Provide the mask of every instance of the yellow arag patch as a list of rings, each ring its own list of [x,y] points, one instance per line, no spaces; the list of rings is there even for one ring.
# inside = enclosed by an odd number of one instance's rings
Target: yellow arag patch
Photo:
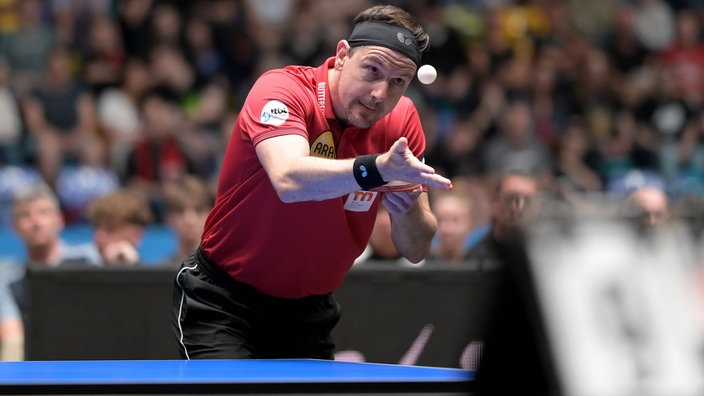
[[[321,134],[318,137],[312,144],[310,154],[311,156],[324,158],[335,159],[336,157],[335,144],[334,146],[333,136],[331,131],[326,131]]]

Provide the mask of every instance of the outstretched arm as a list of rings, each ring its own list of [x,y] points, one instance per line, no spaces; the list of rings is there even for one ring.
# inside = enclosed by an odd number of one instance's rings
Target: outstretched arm
[[[283,202],[297,202],[329,199],[339,197],[360,189],[353,175],[354,159],[334,160],[310,156],[310,149],[306,139],[297,135],[285,135],[267,139],[256,145],[256,152],[276,191]],[[389,151],[377,157],[376,164],[381,177],[387,181],[402,181],[410,183],[421,183],[431,187],[447,190],[452,188],[450,180],[436,173],[434,169],[416,158],[410,150],[406,138],[401,138],[394,143]]]

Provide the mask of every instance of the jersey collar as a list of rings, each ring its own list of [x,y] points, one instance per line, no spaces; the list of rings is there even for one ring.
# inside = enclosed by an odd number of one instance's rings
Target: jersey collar
[[[317,102],[326,119],[336,119],[336,118],[330,97],[330,93],[328,77],[328,72],[334,65],[335,61],[335,57],[329,57],[322,65],[317,68],[316,79],[317,82],[316,89]]]

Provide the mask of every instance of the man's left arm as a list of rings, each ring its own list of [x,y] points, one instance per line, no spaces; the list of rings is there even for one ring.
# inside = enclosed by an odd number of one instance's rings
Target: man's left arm
[[[437,221],[429,206],[428,196],[420,186],[417,190],[410,192],[387,192],[382,199],[382,204],[388,209],[392,224],[392,238],[395,245],[401,254],[413,263],[417,263],[423,260],[429,254],[432,242],[437,226]]]

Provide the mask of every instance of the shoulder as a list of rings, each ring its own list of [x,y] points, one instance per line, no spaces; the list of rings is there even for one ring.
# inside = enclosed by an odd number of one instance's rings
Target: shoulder
[[[274,93],[288,90],[305,91],[312,91],[316,88],[315,75],[315,68],[306,66],[288,66],[284,68],[271,70],[264,73],[258,78],[253,86],[252,90],[265,89]]]
[[[245,104],[245,109],[249,107],[256,110],[254,115],[259,115],[259,109],[284,105],[286,111],[301,112],[306,112],[316,107],[316,84],[314,78],[315,68],[299,66],[301,67],[290,67],[268,71],[261,75],[254,84],[248,94]]]
[[[61,256],[62,266],[71,263],[76,263],[81,262],[90,265],[100,265],[102,261],[100,254],[96,246],[92,243],[68,244],[64,243],[62,246],[62,252]]]

